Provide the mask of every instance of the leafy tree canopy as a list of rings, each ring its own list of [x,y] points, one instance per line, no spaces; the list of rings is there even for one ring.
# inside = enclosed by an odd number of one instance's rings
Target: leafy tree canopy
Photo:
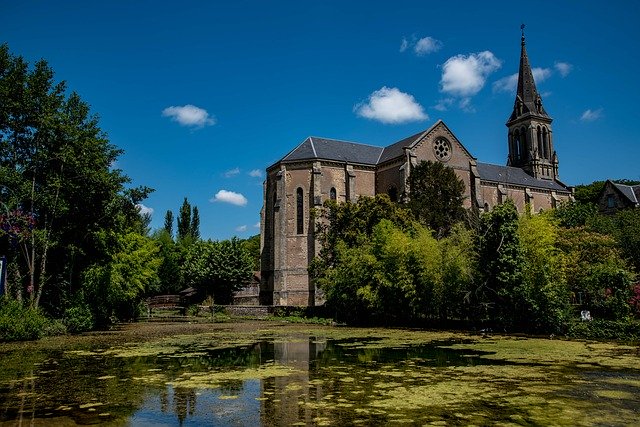
[[[437,236],[441,237],[449,233],[454,224],[463,220],[466,214],[463,205],[465,187],[463,181],[458,177],[453,169],[440,162],[422,161],[412,169],[409,180],[410,190],[410,198],[409,207],[413,214],[419,222],[435,231]]]

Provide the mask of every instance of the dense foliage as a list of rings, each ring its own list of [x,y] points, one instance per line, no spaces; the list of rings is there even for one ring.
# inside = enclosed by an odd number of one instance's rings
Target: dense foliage
[[[64,82],[55,83],[53,71],[43,59],[31,67],[23,58],[10,53],[6,44],[0,47],[0,253],[8,256],[7,294],[21,304],[61,319],[72,306],[82,306],[94,285],[88,279],[96,269],[114,270],[116,249],[124,236],[132,240],[142,239],[146,226],[137,206],[151,190],[145,187],[125,188],[130,179],[112,166],[122,152],[110,143],[98,124],[98,119],[76,93],[68,93]],[[111,300],[90,300],[93,311],[106,313],[112,311]]]
[[[439,323],[450,320],[461,321],[473,326],[491,325],[513,331],[546,332],[602,337],[613,331],[628,331],[631,324],[639,325],[630,317],[640,315],[640,285],[633,285],[635,275],[631,264],[638,255],[636,251],[639,210],[623,211],[612,217],[603,217],[590,205],[570,203],[557,210],[534,215],[518,213],[511,200],[480,216],[475,229],[469,229],[462,220],[453,225],[445,236],[421,224],[404,205],[392,203],[385,195],[372,198],[361,197],[356,203],[335,204],[329,201],[317,216],[322,250],[310,269],[313,281],[323,290],[328,305],[339,320],[356,323],[404,324]],[[588,310],[596,322],[591,326],[579,325],[581,310]],[[599,332],[597,324],[607,328]]]
[[[235,238],[230,240],[216,241],[198,241],[192,244],[186,254],[181,270],[185,285],[201,289],[206,294],[213,297],[217,304],[227,304],[231,302],[233,292],[237,290],[250,279],[253,271],[253,259],[241,240]]]
[[[436,235],[440,237],[446,235],[456,223],[462,221],[465,217],[465,211],[462,205],[464,198],[465,187],[463,182],[456,174],[452,168],[445,166],[442,162],[422,161],[412,169],[409,181],[411,197],[408,206],[417,220],[424,225],[435,231]]]

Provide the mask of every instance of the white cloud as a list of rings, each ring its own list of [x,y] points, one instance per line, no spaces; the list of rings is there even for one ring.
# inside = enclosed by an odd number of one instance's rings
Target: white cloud
[[[518,73],[517,73],[504,77],[494,82],[492,86],[494,92],[500,92],[515,93],[517,88],[518,77]],[[540,83],[552,75],[552,70],[548,68],[542,68],[538,67],[532,69],[533,76],[536,83]]]
[[[433,108],[439,111],[447,111],[451,106],[454,103],[455,99],[453,98],[443,98],[438,101],[438,102]]]
[[[240,173],[240,169],[237,167],[224,172],[224,176],[225,178],[229,178],[239,174]]]
[[[165,108],[162,112],[163,117],[169,117],[183,126],[189,126],[199,128],[206,126],[214,125],[216,121],[214,117],[209,115],[207,111],[201,108],[189,104],[182,106],[172,106]]]
[[[247,206],[248,201],[244,195],[232,191],[224,190],[219,190],[211,200],[209,201],[214,202],[219,202],[232,204],[238,206]]]
[[[260,228],[261,225],[260,222],[258,222],[254,224],[254,228]]]
[[[494,92],[502,92],[515,93],[517,87],[518,73],[516,73],[509,76],[504,77],[492,83],[492,87]]]
[[[414,52],[419,56],[423,56],[440,50],[442,46],[442,42],[438,40],[431,37],[425,37],[418,40],[415,44],[414,48]]]
[[[468,55],[457,55],[448,59],[443,65],[442,77],[440,83],[441,87],[441,91],[457,96],[466,97],[476,95],[483,87],[487,77],[501,66],[501,62],[491,51],[484,51],[479,53],[475,53]]]
[[[262,171],[259,169],[254,169],[249,172],[249,176],[257,178],[261,178],[263,175],[262,176]]]
[[[552,70],[548,68],[543,68],[537,67],[532,69],[532,73],[535,81],[537,83],[539,83],[545,80],[552,75]]]
[[[383,87],[370,95],[366,103],[360,103],[354,106],[354,112],[359,116],[379,121],[386,124],[396,124],[414,121],[427,120],[429,117],[424,111],[422,106],[416,102],[412,95],[402,92],[396,88]]]
[[[239,232],[243,232],[247,231],[247,225],[242,225],[237,227],[236,226],[235,231]]]
[[[406,38],[403,38],[401,42],[401,45],[399,50],[400,52],[404,52],[409,47],[409,43]]]
[[[460,100],[458,104],[459,108],[466,112],[472,112],[472,113],[476,111],[472,104],[471,103],[471,98],[467,97],[460,99]]]
[[[399,51],[404,52],[411,48],[417,56],[424,56],[436,52],[442,48],[443,44],[441,41],[429,36],[418,39],[414,34],[410,41],[405,37],[402,39]]]
[[[154,211],[154,209],[150,207],[148,207],[143,204],[136,204],[136,208],[137,208],[140,215],[145,215],[147,214],[152,215]]]
[[[588,122],[594,121],[600,119],[603,115],[603,110],[604,109],[600,108],[595,110],[588,109],[584,111],[580,118],[581,121]]]
[[[572,70],[573,69],[573,65],[569,63],[560,61],[556,61],[554,64],[555,69],[558,71],[563,78],[567,76]]]

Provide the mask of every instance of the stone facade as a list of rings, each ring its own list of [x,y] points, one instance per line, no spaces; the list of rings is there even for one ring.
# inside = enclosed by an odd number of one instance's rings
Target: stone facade
[[[610,180],[607,180],[599,197],[599,210],[604,213],[613,214],[622,209],[640,207],[640,185],[628,185],[616,183]]]
[[[554,208],[560,202],[572,199],[572,190],[558,180],[558,158],[553,145],[551,119],[543,108],[541,98],[536,89],[526,51],[523,37],[522,42],[518,89],[513,111],[507,123],[508,130],[506,142],[509,148],[509,159],[506,167],[478,162],[442,120],[427,129],[386,147],[379,147],[323,138],[309,137],[279,161],[268,168],[264,188],[264,202],[261,214],[261,268],[260,303],[268,305],[310,306],[323,304],[322,296],[310,281],[307,271],[310,262],[318,254],[319,246],[314,234],[315,226],[312,211],[331,198],[339,202],[356,201],[358,197],[386,193],[393,201],[403,202],[408,195],[408,181],[412,168],[422,161],[439,161],[452,168],[465,185],[465,207],[469,209],[488,210],[510,198],[522,212],[528,204],[533,212]]]

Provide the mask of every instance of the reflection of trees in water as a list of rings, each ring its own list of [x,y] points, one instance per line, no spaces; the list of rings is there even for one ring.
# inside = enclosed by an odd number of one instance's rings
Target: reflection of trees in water
[[[191,388],[174,388],[173,400],[174,402],[174,411],[177,416],[181,426],[188,415],[193,416],[194,415],[196,406],[196,393],[195,389]]]

